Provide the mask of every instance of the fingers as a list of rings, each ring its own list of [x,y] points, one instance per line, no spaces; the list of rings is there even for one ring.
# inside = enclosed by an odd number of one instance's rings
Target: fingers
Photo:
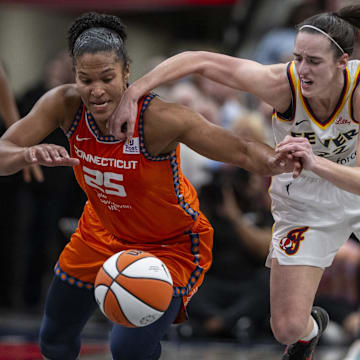
[[[71,158],[65,148],[57,145],[51,144],[41,144],[28,148],[25,158],[30,164],[38,164],[50,167],[55,166],[75,166],[79,164],[79,160],[75,158]]]
[[[296,160],[295,162],[294,160],[293,176],[293,178],[294,178],[298,177],[301,173],[303,169],[303,166],[300,160]]]
[[[29,167],[27,167],[23,169],[23,179],[26,183],[30,183],[31,181],[31,171]]]
[[[116,109],[113,115],[110,117],[109,122],[109,130],[110,134],[114,136],[115,138],[120,139],[125,135],[121,133],[122,122],[119,116],[117,116],[117,109]]]
[[[134,134],[135,126],[135,121],[132,121],[128,122],[128,124],[126,134],[126,138],[129,138],[127,139],[131,140]]]
[[[112,115],[109,120],[109,129],[110,133],[116,138],[122,141],[126,139],[131,140],[133,136],[135,127],[135,123],[137,118],[138,108],[138,102],[134,100],[129,98],[124,94],[121,100],[119,105]]]
[[[289,143],[285,144],[281,144],[277,147],[276,152],[279,153],[286,154],[290,154],[294,155],[295,152],[300,151],[306,152],[311,152],[311,146],[305,143]]]
[[[36,164],[34,164],[29,167],[29,168],[31,172],[33,177],[36,181],[40,183],[44,181],[44,175],[40,165]]]
[[[38,160],[36,155],[36,151],[34,147],[31,147],[26,150],[25,157],[26,161],[31,164],[32,163],[36,163]]]
[[[23,169],[23,178],[26,183],[30,183],[32,179],[34,179],[38,182],[40,182],[40,183],[44,181],[44,177],[43,172],[39,164],[33,164]]]
[[[300,145],[311,147],[311,146],[308,139],[303,137],[294,137],[287,135],[284,139],[284,140],[279,143],[276,147],[275,151],[278,152],[282,152],[287,151],[286,149],[290,146],[302,146]]]

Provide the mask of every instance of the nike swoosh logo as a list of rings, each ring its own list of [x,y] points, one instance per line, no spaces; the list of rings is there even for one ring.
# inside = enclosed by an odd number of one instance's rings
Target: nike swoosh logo
[[[308,121],[309,120],[305,119],[304,120],[296,122],[295,125],[297,126],[304,122]]]
[[[81,141],[91,140],[91,138],[82,138],[77,135],[76,136],[76,140],[80,142]]]

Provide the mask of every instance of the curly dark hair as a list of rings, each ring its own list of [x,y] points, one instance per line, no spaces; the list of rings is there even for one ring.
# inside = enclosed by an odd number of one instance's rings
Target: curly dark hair
[[[94,53],[103,51],[108,52],[114,51],[118,59],[124,62],[124,66],[130,62],[125,46],[125,42],[127,38],[127,31],[126,27],[122,22],[120,18],[114,15],[95,13],[97,12],[88,12],[75,19],[68,31],[68,46],[69,52],[75,64],[76,58],[86,53]]]

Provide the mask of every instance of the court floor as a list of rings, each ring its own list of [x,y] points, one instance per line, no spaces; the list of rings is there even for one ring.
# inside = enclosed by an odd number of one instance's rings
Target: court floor
[[[257,342],[247,346],[228,341],[219,341],[215,339],[207,340],[203,339],[191,340],[185,340],[176,337],[175,332],[163,342],[163,352],[160,360],[266,360],[280,360],[283,348],[274,342],[267,343]],[[40,316],[36,315],[16,313],[0,313],[0,360],[41,360],[37,339],[40,321]],[[90,321],[84,331],[84,337],[81,360],[112,360],[108,348],[107,339],[110,327],[106,322]],[[348,349],[341,346],[331,346],[321,345],[318,349],[316,356],[314,360],[343,360]]]

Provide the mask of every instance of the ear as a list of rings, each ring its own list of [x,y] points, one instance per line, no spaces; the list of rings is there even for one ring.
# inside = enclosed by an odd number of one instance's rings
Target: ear
[[[127,85],[130,75],[130,68],[129,64],[127,64],[124,70],[124,81]]]
[[[338,67],[342,70],[344,70],[346,68],[349,58],[349,54],[345,53],[338,59],[337,63],[338,65]]]

